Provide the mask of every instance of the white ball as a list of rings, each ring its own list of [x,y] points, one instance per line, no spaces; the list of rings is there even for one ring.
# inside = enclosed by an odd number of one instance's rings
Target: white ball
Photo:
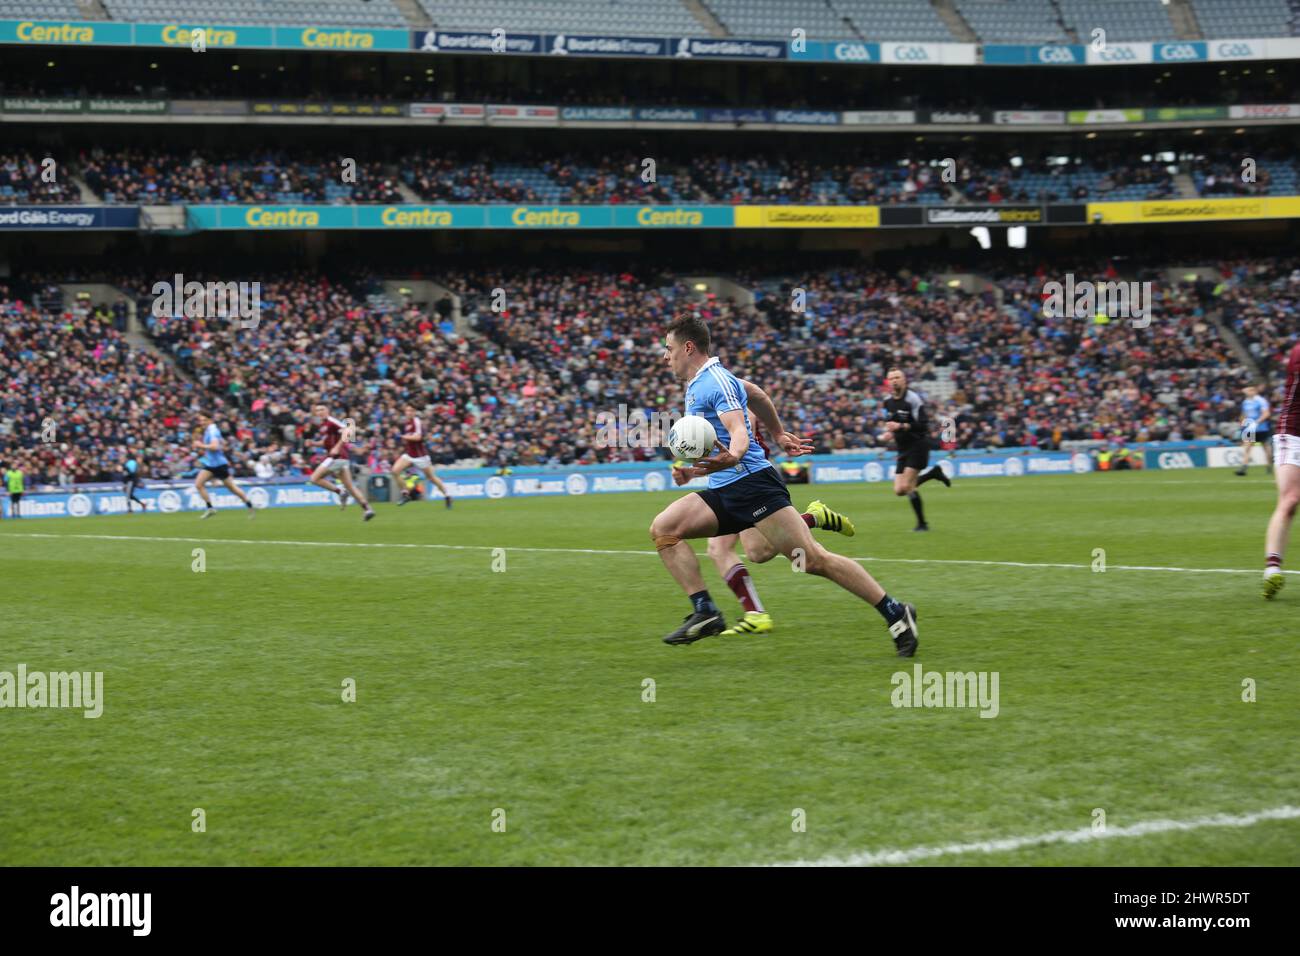
[[[716,440],[716,431],[708,420],[699,416],[686,416],[678,421],[672,428],[668,437],[668,447],[675,458],[685,460],[695,460],[708,456]]]

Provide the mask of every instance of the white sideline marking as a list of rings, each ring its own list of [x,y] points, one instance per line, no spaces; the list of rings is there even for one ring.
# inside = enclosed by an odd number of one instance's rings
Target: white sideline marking
[[[230,544],[387,549],[479,550],[494,551],[496,546],[461,545],[425,543],[299,541],[299,540],[212,538],[132,535],[63,534],[28,532],[0,533],[0,538],[15,537],[57,539],[66,538],[117,541],[179,542],[215,545]],[[862,557],[848,556],[853,560],[864,563],[899,563],[969,565],[1026,568],[1090,569],[1092,564],[1078,563],[1023,562],[968,559],[930,559]],[[1107,570],[1118,570],[1193,573],[1262,574],[1262,569],[1200,568],[1165,566],[1136,566],[1108,564]],[[502,550],[523,552],[654,556],[658,552],[645,550],[616,550],[572,548],[508,546]],[[1300,575],[1300,570],[1282,570],[1283,574]]]
[[[1218,814],[1183,820],[1153,820],[1122,827],[1110,827],[1096,832],[1089,827],[1073,830],[1061,830],[1033,836],[1014,837],[971,843],[862,852],[845,857],[824,857],[816,860],[769,864],[773,866],[869,866],[911,863],[946,856],[973,853],[992,853],[1012,851],[1027,847],[1054,844],[1074,844],[1106,839],[1143,836],[1156,833],[1192,831],[1210,827],[1247,827],[1263,821],[1300,818],[1300,807],[1284,806],[1241,815]]]

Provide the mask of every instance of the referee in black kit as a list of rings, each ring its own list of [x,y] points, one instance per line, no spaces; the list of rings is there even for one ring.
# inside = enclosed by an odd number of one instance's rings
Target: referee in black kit
[[[917,519],[916,531],[928,531],[929,527],[925,519],[922,501],[917,488],[930,479],[935,479],[950,487],[951,481],[938,465],[926,469],[929,462],[931,440],[928,431],[929,423],[923,400],[918,393],[908,388],[906,374],[900,369],[894,366],[886,374],[891,393],[884,405],[887,421],[886,430],[894,439],[898,452],[894,481],[894,494],[909,498]]]

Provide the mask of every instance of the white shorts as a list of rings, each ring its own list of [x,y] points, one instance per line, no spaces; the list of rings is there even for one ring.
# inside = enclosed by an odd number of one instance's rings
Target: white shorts
[[[418,457],[412,457],[405,454],[401,457],[405,457],[410,463],[407,467],[412,467],[421,470],[431,467],[431,460],[430,456],[426,455]]]
[[[324,469],[324,474],[335,474],[343,471],[349,468],[351,459],[326,457],[318,467]]]
[[[1291,465],[1300,467],[1300,436],[1285,434],[1277,434],[1272,437],[1274,466]]]

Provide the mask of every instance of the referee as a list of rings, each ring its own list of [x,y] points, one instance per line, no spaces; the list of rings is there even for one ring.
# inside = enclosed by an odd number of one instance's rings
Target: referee
[[[146,503],[137,497],[136,493],[141,475],[141,465],[134,455],[128,453],[124,466],[123,478],[124,492],[128,499],[128,514],[133,513],[132,502],[140,504],[142,512],[147,510]]]
[[[901,369],[894,367],[887,372],[887,379],[891,393],[884,405],[886,416],[886,430],[894,439],[898,453],[895,471],[894,492],[897,496],[908,496],[918,522],[913,531],[928,531],[929,527],[925,519],[921,497],[916,489],[930,479],[935,479],[950,487],[952,482],[937,464],[927,469],[931,442],[928,432],[929,422],[923,400],[918,393],[907,388],[907,378]]]

